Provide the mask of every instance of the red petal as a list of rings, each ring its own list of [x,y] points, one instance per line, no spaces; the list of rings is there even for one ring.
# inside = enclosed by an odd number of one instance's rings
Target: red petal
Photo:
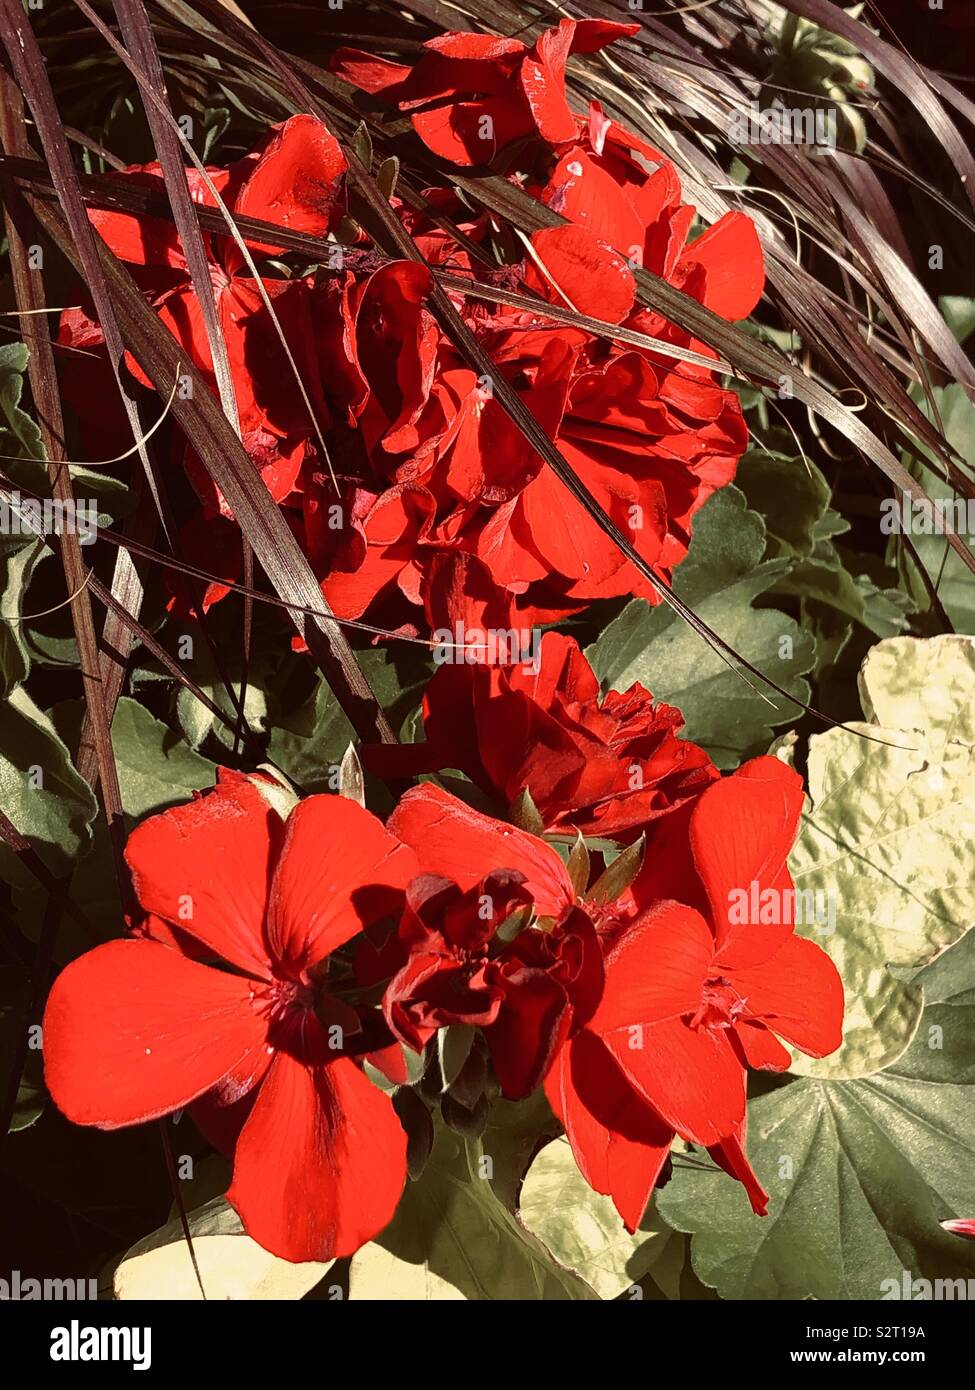
[[[741,1050],[742,1057],[747,1066],[756,1070],[767,1070],[780,1072],[788,1069],[791,1064],[791,1057],[788,1051],[762,1023],[740,1018],[732,1029],[734,1038]]]
[[[184,561],[226,581],[222,582],[215,577],[208,582],[202,595],[202,606],[205,613],[230,592],[229,585],[240,581],[243,564],[241,532],[235,523],[220,515],[208,516],[201,510],[196,510],[179,532],[180,553]],[[185,620],[194,609],[198,601],[178,572],[172,571],[161,575],[165,587],[172,595],[167,607]]]
[[[507,94],[474,101],[456,102],[427,111],[411,114],[411,121],[418,135],[433,153],[454,163],[471,166],[489,163],[511,142],[531,132],[530,115],[512,95]]]
[[[714,942],[709,926],[698,913],[678,903],[660,903],[646,912],[616,938],[605,958],[606,980],[603,998],[588,1027],[598,1035],[640,1024],[649,1024],[695,1011],[700,1005],[703,987],[710,969]]]
[[[537,553],[557,573],[571,579],[590,578],[596,583],[616,572],[625,562],[617,546],[588,513],[570,495],[552,469],[543,469],[525,488],[519,500],[521,513]],[[584,479],[599,501],[612,514],[611,500],[602,489],[592,489],[591,480]],[[565,457],[569,452],[563,439],[561,451]],[[570,463],[576,466],[576,459],[570,458]]]
[[[575,806],[574,790],[584,769],[585,759],[582,749],[574,743],[572,735],[550,712],[554,707],[542,697],[514,689],[514,679],[508,689],[502,688],[476,703],[476,744],[486,772],[510,804],[525,787],[529,789],[546,826],[550,824],[550,804],[561,795],[564,804]],[[549,632],[542,640],[543,664],[546,642],[564,640]],[[441,719],[446,723],[446,704]],[[443,766],[462,766],[454,761]]]
[[[191,961],[169,947],[147,940],[122,940],[101,945],[71,963],[54,982],[43,1021],[46,1084],[59,1107],[72,1122],[108,1129],[144,1122],[179,1109],[213,1087],[233,1070],[256,1068],[265,1043],[265,1026],[252,1004],[253,982]]]
[[[506,974],[504,995],[496,1020],[484,1030],[496,1074],[504,1095],[511,1100],[523,1099],[530,1095],[543,1080],[567,1035],[572,1017],[572,1009],[564,989],[543,970],[527,967],[522,967]]]
[[[542,840],[515,827],[474,811],[454,796],[430,782],[406,792],[387,824],[396,837],[414,848],[424,871],[443,875],[467,891],[495,869],[514,869],[525,875],[526,885],[541,915],[557,916],[576,899],[569,876],[558,854]]]
[[[545,1085],[547,1099],[564,1127],[580,1172],[594,1190],[610,1196],[629,1231],[637,1230],[674,1137],[674,1131],[630,1088],[607,1052],[591,1034],[584,1032],[563,1049]]]
[[[712,1158],[731,1176],[743,1184],[754,1212],[762,1217],[766,1214],[769,1198],[750,1165],[744,1151],[742,1140],[744,1129],[742,1124],[741,1131],[724,1139],[709,1149]]]
[[[252,1238],[275,1255],[294,1262],[323,1261],[351,1254],[386,1226],[394,1214],[406,1177],[406,1138],[388,1098],[347,1058],[339,1058],[325,1066],[311,1069],[284,1052],[278,1052],[237,1144],[232,1188],[227,1194]]]
[[[844,995],[841,977],[829,956],[813,941],[791,935],[777,953],[761,965],[748,969],[735,969],[732,976],[734,985],[746,1002],[748,1015],[762,1020],[773,1031],[811,1056],[823,1057],[836,1050],[842,1042]]]
[[[701,302],[714,312],[729,320],[744,319],[750,314],[760,300],[765,282],[764,259],[754,222],[743,213],[733,210],[722,217],[685,249],[681,263],[702,266],[704,271],[704,293]]]
[[[292,117],[276,128],[263,147],[235,202],[235,212],[278,224],[295,232],[322,235],[340,218],[344,210],[344,197],[340,182],[348,167],[337,140],[322,122],[312,115],[304,114]]]
[[[563,21],[556,27],[546,31],[540,36],[531,55],[526,58],[520,69],[519,80],[541,138],[553,144],[572,140],[577,134],[576,120],[566,101],[565,90],[565,63],[571,48],[575,25],[572,21]]]
[[[88,210],[90,221],[116,256],[125,261],[140,265],[187,270],[177,230],[173,224],[161,218],[133,215],[92,208]],[[165,184],[159,164],[128,167],[113,176],[148,189],[158,195],[165,195]]]
[[[299,802],[288,818],[284,845],[274,874],[268,909],[268,939],[274,958],[296,972],[323,959],[367,925],[394,910],[401,901],[402,889],[419,870],[414,855],[384,828],[380,820],[351,799],[337,795],[316,795]]]
[[[520,76],[521,86],[536,123],[540,137],[552,145],[573,139],[577,133],[576,121],[565,97],[564,88],[564,68],[560,74],[561,81],[557,78],[551,65],[527,58],[521,67]]]
[[[610,323],[619,323],[628,315],[634,304],[636,292],[635,280],[623,257],[583,227],[566,225],[539,231],[532,236],[532,244],[545,273],[541,272],[533,262],[529,264],[525,279],[551,302],[566,302],[577,311]]]
[[[637,32],[640,26],[593,20],[582,21],[562,20],[558,25],[542,33],[534,48],[521,65],[520,82],[542,140],[555,144],[574,139],[578,133],[577,121],[567,103],[565,93],[565,68],[568,54],[594,52],[616,39]]]
[[[602,1037],[629,1082],[638,1090],[667,1123],[692,1142],[709,1145],[732,1133],[745,1114],[745,1072],[723,1030],[693,1029],[678,1019],[644,1025],[637,1031],[622,1029]]]
[[[200,370],[206,373],[212,373],[212,358],[200,303],[188,281],[160,300],[155,307],[160,320],[189,355]],[[245,380],[242,375],[242,360],[234,373],[235,381]],[[228,357],[233,350],[228,344]]]
[[[517,39],[467,32],[449,32],[425,42],[423,47],[446,57],[459,60],[478,61],[497,60],[524,53],[526,49],[524,44]]]
[[[281,820],[247,778],[221,769],[219,785],[190,802],[150,818],[132,832],[124,855],[132,872],[135,891],[143,908],[192,934],[228,962],[258,977],[267,978],[269,965],[263,927],[273,861],[284,833]]]
[[[586,19],[575,22],[570,51],[574,53],[591,53],[601,49],[617,39],[634,35],[640,32],[640,24],[609,21],[593,19]]]
[[[512,624],[509,596],[497,588],[486,568],[477,558],[462,551],[439,551],[434,554],[426,569],[424,592],[424,601],[431,628],[448,627],[460,622],[467,629],[510,628]]]
[[[356,49],[343,47],[336,51],[329,66],[331,71],[350,84],[362,90],[376,94],[395,88],[404,82],[414,70],[410,67],[393,63]]]
[[[761,757],[746,764],[733,775],[711,784],[698,800],[690,821],[690,840],[694,861],[710,902],[721,964],[727,968],[752,965],[768,958],[791,935],[793,921],[786,892],[792,888],[786,860],[794,842],[803,803],[803,784],[796,772],[774,757]],[[752,897],[760,902],[762,891],[770,889],[778,917],[788,920],[764,924],[752,920]]]
[[[624,255],[642,258],[646,234],[645,223],[631,199],[610,173],[577,145],[569,150],[557,164],[542,195],[542,201]]]
[[[392,583],[415,554],[419,539],[428,530],[435,511],[435,500],[427,489],[408,484],[394,485],[381,494],[357,527],[365,544],[360,563],[351,571],[334,570],[323,580],[322,589],[330,605],[341,616],[358,618],[379,594]]]

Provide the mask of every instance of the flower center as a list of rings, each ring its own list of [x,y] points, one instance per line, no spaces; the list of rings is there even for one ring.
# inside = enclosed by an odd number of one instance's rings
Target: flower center
[[[314,988],[309,984],[299,981],[277,979],[256,989],[251,996],[256,1009],[267,1014],[269,1023],[279,1022],[296,1013],[314,1007]]]
[[[726,978],[719,976],[706,981],[702,993],[701,1005],[689,1020],[689,1027],[714,1030],[727,1028],[734,1024],[745,1009],[747,1002]]]

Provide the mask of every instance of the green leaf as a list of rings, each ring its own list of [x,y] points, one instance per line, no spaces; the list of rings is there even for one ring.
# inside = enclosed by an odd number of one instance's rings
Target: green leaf
[[[544,823],[529,789],[525,787],[512,802],[508,812],[508,819],[519,828],[529,833],[539,836],[544,834]]]
[[[112,726],[112,741],[118,774],[123,810],[130,825],[150,814],[190,799],[194,791],[211,787],[216,779],[216,765],[189,748],[185,741],[131,697],[122,697],[118,702]],[[107,940],[121,935],[123,921],[111,848],[103,816],[95,822],[92,843],[74,865],[71,894],[100,939]],[[28,934],[37,939],[46,900],[45,891],[31,878],[18,885],[16,901],[19,918]],[[59,733],[71,748],[77,745],[83,713],[82,701],[64,702],[51,711]],[[70,920],[64,920],[59,939],[64,951],[72,955],[91,944]]]
[[[811,559],[800,563],[776,586],[776,593],[798,597],[802,601],[804,614],[811,605],[822,605],[858,622],[878,637],[894,636],[904,629],[907,613],[915,608],[909,596],[896,589],[880,588],[868,574],[853,572],[849,566],[857,561],[847,558],[847,553],[829,541],[821,541]]]
[[[406,1084],[397,1088],[392,1097],[393,1107],[407,1136],[407,1174],[412,1181],[419,1178],[432,1151],[435,1135],[434,1123],[431,1112],[417,1088]]]
[[[840,548],[833,539],[849,530],[849,524],[831,505],[831,490],[824,476],[813,462],[770,449],[753,449],[743,457],[736,479],[751,505],[763,515],[768,530],[765,559],[790,558],[795,563],[773,584],[772,593],[801,599],[804,628],[814,628],[823,621],[822,607],[859,623],[879,637],[893,636],[902,630],[910,602],[897,588],[881,588],[869,575],[855,572],[860,566],[856,556]]]
[[[388,200],[394,196],[400,171],[400,161],[398,156],[392,155],[385,159],[379,167],[376,174],[377,184],[384,198]]]
[[[299,1300],[326,1275],[332,1263],[307,1262],[294,1264],[271,1254],[246,1234],[238,1216],[222,1196],[187,1214],[201,1280],[208,1300]],[[114,1296],[121,1300],[200,1300],[202,1296],[179,1219],[173,1220],[135,1245],[123,1257],[114,1274]]]
[[[439,1029],[437,1036],[438,1056],[443,1090],[449,1089],[459,1077],[469,1057],[475,1036],[475,1029],[469,1025],[458,1023]]]
[[[439,1275],[426,1263],[415,1263],[399,1258],[377,1242],[370,1242],[352,1256],[349,1268],[349,1299],[379,1302],[398,1301],[464,1301],[467,1296],[450,1280]]]
[[[205,643],[200,642],[197,655],[189,670],[195,683],[231,721],[231,728],[221,720],[188,689],[181,686],[176,697],[176,710],[180,725],[191,747],[197,750],[211,734],[228,747],[233,745],[237,716],[236,709],[217,669],[212,655]],[[268,727],[268,681],[273,678],[268,663],[256,662],[249,672],[244,702],[245,721],[252,734],[259,735]],[[241,681],[239,671],[230,671],[229,676],[235,696],[239,697]]]
[[[635,841],[616,856],[591,887],[586,895],[588,901],[600,905],[611,903],[622,896],[631,885],[641,870],[645,858],[646,838],[645,832]]]
[[[371,169],[373,158],[373,149],[371,135],[365,122],[360,122],[353,135],[352,142],[357,156],[367,170]]]
[[[308,792],[333,791],[337,789],[337,767],[355,733],[325,681],[319,678],[312,696],[297,711],[277,721],[272,731],[268,749],[268,757]],[[372,648],[356,653],[359,662],[394,729],[402,735],[420,702],[433,665],[425,659],[426,648]]]
[[[13,484],[43,497],[51,497],[51,485],[46,466],[46,455],[39,427],[21,405],[25,375],[30,353],[24,343],[8,343],[0,346],[0,452],[14,456],[3,462],[3,471]],[[132,505],[127,483],[96,468],[72,465],[70,471],[78,501],[88,501],[92,492],[113,519],[126,513]]]
[[[350,742],[343,755],[339,768],[339,794],[355,801],[359,806],[365,807],[365,792],[363,770],[355,748],[354,743]]]
[[[20,406],[23,390],[23,380],[29,360],[29,351],[24,343],[8,343],[0,346],[0,412],[5,423],[5,429],[0,427],[4,453],[19,453],[26,458],[41,459],[45,457],[39,428],[34,421]],[[6,447],[13,442],[14,448]]]
[[[82,849],[91,842],[91,825],[98,807],[90,787],[76,772],[67,749],[48,715],[38,708],[22,686],[17,688],[0,705],[0,803],[17,829],[29,840],[49,869],[63,874]],[[28,874],[5,845],[0,860],[10,881],[23,884]]]
[[[871,649],[860,676],[861,699],[866,717],[888,728],[920,731],[935,749],[954,743],[975,744],[975,709],[971,702],[975,681],[975,640],[965,635],[946,634],[926,640],[906,638],[879,643]]]
[[[112,724],[112,744],[118,773],[123,810],[132,822],[176,804],[189,800],[194,792],[212,787],[216,780],[216,764],[195,751],[175,732],[136,700],[122,696],[118,702]],[[60,732],[72,747],[77,747],[84,709],[81,701],[71,701],[57,706],[52,712]]]
[[[930,997],[922,1025],[908,1051],[883,1073],[851,1080],[797,1079],[749,1104],[748,1150],[751,1161],[771,1197],[768,1216],[754,1216],[742,1188],[718,1169],[676,1164],[673,1178],[658,1198],[662,1217],[679,1230],[693,1232],[692,1257],[697,1276],[727,1299],[876,1299],[900,1297],[905,1275],[932,1280],[975,1277],[975,1245],[943,1232],[939,1221],[975,1210],[975,1144],[970,1117],[975,1100],[975,933],[970,933],[921,977]]]
[[[537,1238],[522,1227],[514,1213],[501,1202],[492,1185],[491,1172],[496,1155],[484,1152],[490,1129],[482,1141],[465,1141],[443,1126],[439,1126],[434,1149],[419,1180],[408,1185],[393,1220],[377,1241],[395,1259],[415,1268],[413,1272],[401,1271],[400,1278],[412,1278],[420,1288],[432,1279],[445,1281],[468,1300],[539,1300],[596,1299],[596,1294],[584,1281],[556,1261]]]
[[[938,298],[938,307],[956,340],[960,343],[964,343],[975,328],[975,298],[961,296],[943,296]]]
[[[831,535],[848,528],[848,524],[834,512],[830,512],[831,490],[823,474],[811,461],[769,448],[752,448],[742,457],[736,476],[736,484],[744,493],[749,507],[760,513],[766,524],[766,558],[776,558],[782,555],[798,558],[811,556],[817,542],[828,530]],[[835,523],[824,524],[828,514],[835,518]]]
[[[136,819],[190,799],[194,791],[211,787],[215,782],[215,764],[189,747],[165,724],[133,699],[121,698],[118,703],[112,726],[112,740],[119,772],[123,806],[127,815]]]
[[[560,1263],[575,1271],[605,1300],[615,1299],[647,1275],[666,1256],[669,1245],[682,1246],[684,1242],[654,1214],[647,1216],[644,1227],[630,1236],[610,1199],[594,1192],[580,1173],[566,1138],[560,1138],[546,1145],[535,1158],[521,1188],[520,1211],[523,1224],[535,1234]]]
[[[138,819],[188,800],[194,792],[213,785],[216,780],[216,765],[189,748],[168,726],[133,699],[122,698],[118,703],[111,730],[125,815]]]
[[[660,700],[676,706],[685,717],[684,736],[704,746],[721,768],[735,766],[746,755],[767,748],[774,726],[796,717],[798,710],[770,692],[753,689],[664,604],[651,608],[644,600],[633,600],[586,652],[600,680],[621,692],[638,680]],[[787,616],[774,609],[753,607],[754,601],[791,570],[791,562],[784,558],[762,562],[767,536],[761,516],[748,510],[742,492],[729,486],[714,495],[697,516],[689,555],[675,573],[674,588],[703,620],[755,666],[805,701],[810,690],[802,675],[811,669],[815,656],[814,639]],[[763,693],[776,703],[766,704]]]
[[[6,698],[15,687],[25,680],[30,668],[30,657],[21,620],[24,607],[24,600],[35,566],[45,554],[45,544],[40,538],[26,543],[21,538],[0,537],[0,698]]]
[[[568,856],[567,867],[572,886],[576,897],[581,898],[585,893],[588,886],[590,875],[590,855],[585,839],[577,830],[576,840]]]
[[[917,985],[894,975],[887,966],[916,969],[963,935],[975,917],[975,641],[951,634],[931,639],[893,638],[874,646],[859,676],[864,706],[874,722],[851,726],[883,741],[868,741],[841,727],[810,738],[807,777],[810,798],[790,864],[797,889],[814,892],[822,920],[800,928],[827,949],[843,976],[846,999],[843,1046],[831,1056],[818,1061],[796,1054],[793,1071],[819,1077],[852,1077],[881,1070],[906,1050],[920,1018],[922,1001]]]

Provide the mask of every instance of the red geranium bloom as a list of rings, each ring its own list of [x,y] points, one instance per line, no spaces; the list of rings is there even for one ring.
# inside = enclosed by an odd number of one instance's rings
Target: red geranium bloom
[[[377,543],[347,547],[333,599],[345,616],[359,616],[371,602],[389,595],[389,567],[399,563],[396,584],[406,601],[438,549],[459,549],[478,557],[525,618],[554,620],[598,598],[637,594],[655,603],[659,597],[583,507],[576,503],[495,399],[494,387],[461,360],[426,306],[427,272],[394,262],[358,285],[351,271],[342,290],[329,281],[326,313],[320,315],[322,343],[342,366],[336,385],[375,477],[423,490],[425,505]],[[458,298],[459,310],[504,377],[597,500],[647,562],[665,579],[687,553],[693,516],[713,492],[731,480],[748,436],[737,397],[719,386],[707,366],[682,363],[665,353],[613,345],[531,313]],[[714,352],[656,314],[636,307],[632,264],[641,263],[725,317],[742,317],[752,310],[764,285],[763,258],[754,227],[745,216],[732,212],[689,243],[694,208],[683,204],[674,166],[594,110],[535,192],[568,222],[532,236],[532,256],[508,272],[548,302],[570,306],[713,358]],[[471,261],[469,274],[485,274]]]
[[[243,442],[277,501],[292,493],[314,427],[258,288],[233,238],[205,233],[214,297],[231,369]],[[257,150],[225,169],[209,168],[208,175],[230,211],[278,224],[291,231],[323,236],[343,215],[346,162],[337,141],[316,117],[299,114],[272,129]],[[157,313],[197,367],[215,384],[212,362],[203,316],[175,226],[161,219],[90,208],[89,218],[115,255],[132,264]],[[305,381],[320,425],[328,424],[329,416],[320,389],[307,286],[303,280],[263,279],[263,288],[271,300],[292,354]],[[102,341],[101,330],[80,311],[65,311],[59,341],[89,347]],[[192,458],[188,461],[193,481],[209,509],[226,508],[204,467]],[[132,167],[112,177],[127,177],[166,196],[159,164]],[[91,398],[84,395],[86,377],[72,390],[71,369],[64,374],[69,396],[84,421],[91,408]],[[204,206],[216,206],[212,194],[195,168],[186,170],[192,197]],[[273,254],[275,246],[250,242],[252,254]],[[127,362],[140,383],[152,387],[132,357]]]
[[[842,983],[830,959],[814,942],[794,936],[793,887],[787,864],[802,805],[801,780],[775,758],[763,757],[710,785],[693,805],[688,828],[665,817],[659,841],[651,835],[644,869],[618,902],[586,907],[598,925],[604,952],[605,988],[596,1013],[565,1043],[546,1081],[546,1095],[564,1125],[580,1170],[595,1189],[611,1196],[629,1229],[636,1229],[677,1134],[707,1148],[723,1167],[745,1185],[755,1210],[763,1213],[767,1199],[744,1154],[746,1066],[783,1071],[791,1060],[779,1037],[813,1056],[825,1056],[841,1043]],[[424,847],[425,863],[468,887],[497,845],[497,825],[428,784],[407,795],[395,814],[395,833],[407,843]],[[540,910],[556,916],[574,901],[574,888],[556,851],[535,837],[508,827],[502,858],[524,876]],[[777,920],[765,921],[768,892],[778,907]]]
[[[833,962],[814,942],[794,935],[793,884],[786,865],[802,806],[801,779],[775,758],[758,758],[705,790],[691,813],[686,857],[652,852],[632,891],[633,905],[619,926],[608,913],[605,992],[586,1030],[568,1044],[545,1085],[549,1099],[564,1125],[581,1171],[593,1187],[611,1196],[629,1229],[636,1229],[675,1134],[710,1149],[722,1166],[745,1185],[754,1210],[763,1214],[768,1200],[744,1156],[745,1066],[781,1072],[791,1060],[779,1037],[816,1058],[836,1050],[842,1039],[843,989]],[[650,887],[674,896],[646,902]]]
[[[574,639],[549,631],[539,641],[537,669],[530,661],[504,666],[481,662],[441,665],[427,687],[422,708],[426,742],[393,747],[377,745],[363,751],[369,767],[387,777],[458,768],[506,809],[527,789],[547,831],[581,831],[584,835],[631,838],[643,827],[699,794],[719,774],[704,750],[677,735],[684,721],[677,709],[657,703],[641,684],[602,696],[594,672]],[[481,628],[480,615],[454,585],[451,608],[467,633]],[[509,614],[489,626],[516,636]],[[434,613],[433,632],[454,633]],[[449,652],[463,662],[464,653]]]
[[[419,1052],[439,1028],[456,1023],[479,1026],[485,1035],[501,1090],[511,1100],[526,1097],[539,1085],[571,1031],[583,1025],[598,1003],[603,983],[602,957],[595,931],[587,915],[572,908],[545,931],[527,925],[509,942],[496,935],[499,927],[516,912],[530,913],[532,903],[522,875],[499,869],[465,892],[448,880],[427,874],[411,884],[395,943],[403,952],[405,961],[389,983],[384,996],[384,1013],[394,1035]]]
[[[597,51],[616,39],[637,33],[640,25],[594,20],[565,20],[543,33],[531,49],[516,39],[462,32],[447,33],[424,43],[425,54],[410,68],[352,49],[340,49],[335,56],[332,69],[351,84],[407,111],[418,135],[435,154],[463,166],[486,163],[513,141],[533,136],[553,146],[575,138],[577,121],[567,104],[565,85],[566,62],[570,54]]]
[[[68,965],[53,985],[44,1020],[46,1080],[52,1096],[70,1120],[107,1129],[144,1122],[192,1104],[203,1129],[233,1143],[234,1174],[228,1196],[252,1237],[275,1254],[292,1261],[325,1260],[354,1251],[390,1221],[404,1184],[406,1139],[389,1099],[367,1079],[355,1057],[368,1050],[366,1020],[331,993],[329,957],[362,928],[402,904],[404,887],[417,870],[416,859],[369,813],[343,796],[309,796],[283,819],[251,778],[222,770],[217,787],[187,804],[150,818],[132,834],[125,853],[146,919],[140,939],[117,940],[98,947]]]
[[[484,343],[556,442],[562,455],[646,561],[666,578],[687,553],[693,516],[713,492],[731,481],[748,434],[737,397],[716,384],[708,368],[675,360],[662,353],[607,345],[565,329],[547,328],[525,314],[498,314]],[[525,263],[525,280],[543,297],[713,358],[713,350],[650,310],[634,309],[636,283],[624,257],[658,274],[725,318],[744,318],[756,305],[764,284],[763,257],[754,226],[742,213],[730,213],[688,244],[695,209],[681,202],[679,177],[665,161],[652,174],[616,146],[611,156],[597,154],[583,143],[563,154],[539,196],[569,222],[533,235],[534,258]],[[504,449],[498,462],[501,406],[477,400],[470,375],[470,426],[452,442],[450,484],[461,498],[497,503],[494,515],[478,522],[473,539],[462,541],[489,565],[497,581],[516,593],[559,595],[566,611],[598,598],[633,594],[660,601],[615,545],[531,451]]]

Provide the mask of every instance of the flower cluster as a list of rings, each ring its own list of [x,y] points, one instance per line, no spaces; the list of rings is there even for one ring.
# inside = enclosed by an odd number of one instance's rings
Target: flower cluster
[[[642,266],[729,320],[748,316],[763,290],[763,260],[753,224],[733,212],[694,236],[695,209],[683,202],[675,168],[662,154],[605,117],[594,101],[586,118],[574,116],[565,98],[565,60],[632,32],[632,25],[566,20],[535,43],[455,33],[430,42],[412,69],[346,50],[335,58],[339,76],[403,110],[431,151],[461,166],[504,159],[509,177],[562,220],[521,240],[490,216],[471,212],[448,183],[423,190],[423,212],[390,198],[426,263],[388,259],[347,216],[347,163],[337,142],[317,117],[299,114],[273,130],[252,154],[207,176],[231,213],[269,222],[316,240],[301,256],[269,243],[248,243],[261,277],[257,282],[231,235],[206,232],[210,275],[233,378],[244,448],[299,538],[329,603],[340,618],[381,620],[398,629],[424,627],[431,564],[444,552],[476,556],[495,587],[529,620],[555,620],[601,598],[657,595],[579,502],[570,497],[494,396],[501,378],[518,394],[586,486],[643,558],[665,579],[687,552],[693,515],[714,491],[731,481],[747,435],[736,395],[720,387],[709,367],[612,337],[616,327],[713,359],[713,351],[638,302],[634,270]],[[215,390],[210,348],[182,250],[172,225],[158,218],[92,210],[91,219],[108,246],[129,266],[162,321]],[[181,539],[185,556],[227,580],[238,576],[242,545],[229,506],[192,450],[175,446],[200,502]],[[60,341],[87,351],[67,358],[64,388],[92,435],[103,425],[92,417],[101,329],[82,309],[64,313]],[[494,377],[475,372],[429,309],[433,275],[446,270],[471,282],[469,292],[451,291],[456,308],[494,365]],[[159,166],[143,166],[114,175],[165,194]],[[607,325],[599,334],[559,321],[566,307]],[[481,288],[531,297],[531,310],[477,296]],[[188,171],[193,198],[212,207],[214,192],[198,172]],[[226,591],[214,581],[207,603]]]
[[[71,1121],[108,1128],[137,1124],[188,1107],[204,1136],[234,1164],[228,1197],[255,1241],[290,1261],[350,1255],[391,1222],[406,1181],[409,1107],[396,1093],[438,1066],[443,1029],[470,1042],[466,1111],[499,1093],[516,1102],[543,1088],[585,1178],[635,1230],[679,1140],[706,1149],[763,1213],[767,1199],[744,1151],[747,1070],[786,1070],[791,1046],[819,1058],[841,1043],[842,985],[826,953],[795,933],[788,861],[803,801],[800,777],[776,757],[758,757],[726,777],[681,733],[682,717],[639,685],[605,695],[575,638],[546,631],[531,664],[444,663],[425,690],[422,742],[362,750],[367,769],[391,780],[437,774],[404,792],[385,822],[345,794],[298,797],[269,773],[221,770],[216,786],[138,826],[125,851],[139,908],[127,934],[72,961],[53,984],[44,1024],[47,1087]],[[280,227],[290,245],[206,231],[212,288],[231,366],[243,446],[303,546],[334,612],[410,630],[503,630],[562,619],[598,599],[656,595],[521,435],[493,393],[502,376],[644,559],[665,577],[686,555],[694,512],[733,476],[747,438],[738,402],[705,365],[670,355],[667,345],[713,360],[712,350],[638,302],[635,272],[641,266],[730,320],[750,314],[763,288],[762,258],[752,223],[735,212],[693,237],[694,214],[667,159],[592,107],[582,118],[566,102],[566,60],[633,32],[631,25],[565,20],[534,43],[457,33],[430,42],[411,68],[346,50],[334,62],[340,77],[404,114],[431,154],[460,167],[492,163],[551,212],[554,224],[525,238],[464,204],[448,180],[423,192],[422,208],[390,198],[424,261],[388,260],[350,219],[345,155],[319,119],[298,114],[274,129],[251,155],[189,182],[198,202]],[[93,210],[90,218],[213,390],[217,389],[203,317],[175,229],[163,219]],[[182,535],[183,553],[217,573],[206,600],[214,603],[241,566],[241,540],[227,501],[184,442],[173,445],[199,502]],[[79,309],[62,315],[61,342],[86,349],[64,373],[67,392],[86,419],[103,335],[90,315]],[[435,275],[447,270],[452,301],[499,374],[479,377],[428,306]],[[162,195],[158,165],[122,175]],[[296,233],[318,258],[293,250]]]
[[[363,1071],[367,1062],[396,1085],[408,1082],[407,1052],[433,1058],[436,1033],[457,1024],[480,1031],[500,1093],[517,1101],[543,1086],[589,1184],[612,1199],[629,1229],[637,1227],[677,1137],[708,1149],[763,1213],[767,1199],[744,1154],[746,1069],[784,1070],[791,1060],[782,1040],[816,1057],[840,1044],[843,1001],[838,973],[819,946],[794,934],[787,862],[802,804],[801,780],[778,759],[763,756],[720,778],[701,752],[674,738],[672,712],[656,710],[642,690],[618,698],[630,710],[643,703],[644,735],[593,702],[576,733],[593,754],[592,778],[559,748],[559,732],[576,728],[572,703],[553,700],[553,765],[569,765],[561,781],[513,744],[493,743],[491,705],[503,712],[517,690],[481,697],[488,718],[472,726],[471,756],[505,785],[548,786],[549,839],[483,813],[432,781],[407,790],[386,823],[342,794],[295,798],[268,775],[222,771],[215,789],[146,821],[130,837],[126,854],[142,913],[129,938],[101,945],[69,965],[53,986],[44,1023],[47,1084],[71,1120],[108,1128],[139,1123],[187,1106],[208,1139],[234,1161],[229,1197],[256,1241],[295,1262],[351,1253],[390,1222],[406,1179],[407,1139],[391,1099]],[[630,830],[642,814],[641,838],[606,866],[579,835],[569,863],[557,849],[565,826],[595,824]],[[573,671],[577,694],[586,695],[594,679],[579,651],[563,640],[545,651],[552,691]],[[642,740],[654,783],[636,799],[614,774]]]

